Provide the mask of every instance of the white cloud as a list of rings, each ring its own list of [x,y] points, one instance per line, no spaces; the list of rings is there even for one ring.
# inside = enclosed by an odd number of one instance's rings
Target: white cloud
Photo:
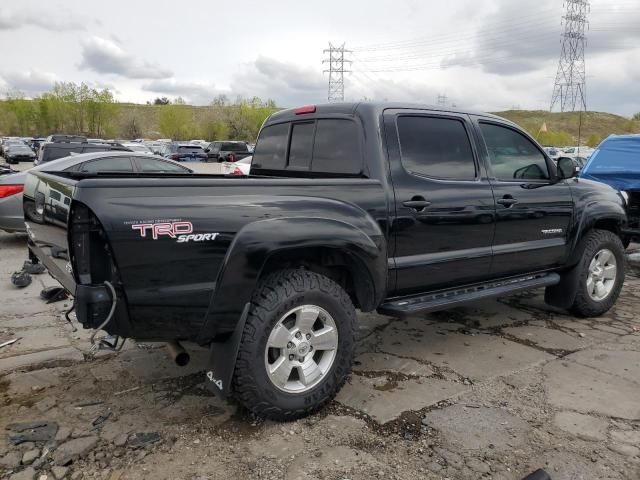
[[[83,42],[81,54],[82,60],[79,66],[82,69],[92,70],[98,73],[109,74],[113,74],[132,79],[160,79],[167,78],[172,76],[172,70],[157,64],[139,60],[135,57],[127,52],[119,45],[114,41],[105,39],[97,36],[93,36]]]
[[[256,96],[266,99],[274,99],[279,106],[291,106],[303,103],[316,102],[326,99],[327,81],[322,75],[319,68],[314,69],[292,62],[285,62],[264,56],[259,56],[255,61],[242,65],[238,73],[233,76],[232,89],[242,96],[247,97]]]
[[[50,31],[55,31],[59,32],[84,30],[84,26],[76,19],[71,17],[68,12],[62,12],[62,18],[60,18],[60,12],[54,13],[42,11],[31,11],[13,12],[9,10],[0,10],[0,31],[7,30],[16,30],[26,26],[30,26]]]
[[[218,89],[212,84],[184,81],[180,81],[174,78],[154,80],[142,85],[142,90],[159,94],[182,98],[189,103],[200,105],[208,104],[219,94],[227,94],[231,93],[227,91],[222,91]]]
[[[36,70],[21,72],[7,72],[2,75],[7,90],[16,90],[30,96],[34,96],[51,89],[56,82],[60,81],[59,77],[53,73]]]

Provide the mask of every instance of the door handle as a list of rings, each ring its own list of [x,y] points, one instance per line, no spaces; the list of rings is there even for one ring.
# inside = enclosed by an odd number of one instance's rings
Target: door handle
[[[508,208],[517,203],[518,203],[518,200],[517,200],[510,195],[506,195],[502,198],[497,200],[496,204],[497,203],[504,206]]]
[[[431,205],[431,203],[420,196],[414,196],[411,200],[405,201],[401,204],[406,207],[413,209],[419,212],[425,208]]]

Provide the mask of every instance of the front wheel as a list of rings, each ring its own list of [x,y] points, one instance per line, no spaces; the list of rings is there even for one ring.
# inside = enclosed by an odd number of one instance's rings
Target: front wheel
[[[354,306],[345,291],[334,281],[320,274],[303,270],[282,270],[266,277],[259,285],[252,299],[234,372],[233,387],[234,396],[245,407],[258,415],[276,420],[292,420],[312,413],[331,400],[342,386],[351,370],[354,347],[356,318]]]
[[[576,278],[579,283],[576,296],[573,304],[570,309],[572,313],[582,317],[592,317],[599,316],[607,312],[615,303],[620,293],[624,281],[626,260],[623,245],[619,237],[611,232],[603,230],[593,230],[588,234],[579,267],[580,271]]]

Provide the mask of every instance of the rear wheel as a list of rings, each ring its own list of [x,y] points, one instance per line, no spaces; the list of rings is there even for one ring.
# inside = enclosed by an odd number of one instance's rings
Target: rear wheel
[[[578,283],[576,296],[573,304],[570,309],[574,314],[584,317],[600,316],[608,311],[615,303],[620,293],[624,281],[626,260],[623,245],[619,237],[612,232],[601,230],[594,230],[589,233],[585,243],[582,259],[579,265],[580,272],[576,277]]]
[[[258,415],[278,420],[290,420],[310,414],[331,400],[342,386],[351,370],[354,345],[356,316],[354,307],[348,295],[337,283],[322,275],[303,270],[283,270],[268,276],[262,281],[253,296],[242,339],[234,373],[233,386],[234,395],[241,404]]]

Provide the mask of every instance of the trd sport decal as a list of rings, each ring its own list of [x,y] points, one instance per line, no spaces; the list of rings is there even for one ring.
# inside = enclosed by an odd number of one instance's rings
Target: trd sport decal
[[[174,239],[177,239],[177,243],[198,242],[215,240],[219,233],[203,233],[193,234],[193,226],[191,222],[181,221],[177,222],[147,223],[139,223],[130,225],[132,229],[138,231],[141,237],[146,238],[149,232],[152,239],[156,240],[162,236],[167,236]]]

